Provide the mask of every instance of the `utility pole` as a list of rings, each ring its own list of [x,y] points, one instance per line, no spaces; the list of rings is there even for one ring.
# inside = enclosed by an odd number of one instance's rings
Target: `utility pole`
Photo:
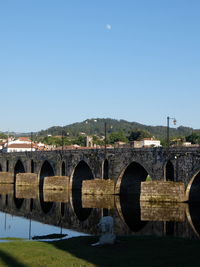
[[[32,147],[33,149],[32,142],[33,136],[33,132],[31,132],[31,158],[32,156]]]
[[[64,149],[64,133],[62,129],[62,153]]]
[[[107,124],[105,121],[104,128],[105,134],[104,145],[105,157],[106,159],[107,149]]]
[[[169,130],[169,121],[172,120],[173,120],[173,124],[176,125],[177,122],[175,118],[170,118],[168,115],[167,120],[167,145],[168,149],[170,145]]]

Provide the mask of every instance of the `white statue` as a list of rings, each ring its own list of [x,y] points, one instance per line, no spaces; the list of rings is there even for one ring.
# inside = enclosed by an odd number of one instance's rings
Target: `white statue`
[[[113,229],[114,223],[113,218],[110,216],[105,216],[101,218],[99,223],[98,225],[101,230],[101,235],[98,243],[92,244],[92,246],[101,245],[110,244],[114,244],[116,239],[116,235],[113,233]]]

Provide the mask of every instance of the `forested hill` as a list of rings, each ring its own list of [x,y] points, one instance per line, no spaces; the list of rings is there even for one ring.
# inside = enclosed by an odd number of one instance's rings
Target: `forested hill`
[[[107,133],[109,134],[115,132],[122,132],[127,135],[132,131],[137,130],[143,130],[147,131],[154,136],[158,138],[165,138],[166,136],[167,126],[149,126],[145,125],[135,122],[130,122],[123,120],[117,120],[109,118],[103,119],[97,118],[95,119],[88,119],[82,122],[74,123],[63,127],[57,126],[52,127],[46,130],[42,130],[37,134],[41,136],[50,135],[56,136],[57,135],[61,135],[63,130],[64,135],[72,136],[76,137],[81,133],[85,133],[88,135],[95,135],[103,136],[105,131],[105,121],[107,126]],[[178,137],[179,136],[186,136],[191,134],[193,131],[200,132],[200,130],[195,130],[192,128],[181,126],[177,128],[170,128],[170,136]]]

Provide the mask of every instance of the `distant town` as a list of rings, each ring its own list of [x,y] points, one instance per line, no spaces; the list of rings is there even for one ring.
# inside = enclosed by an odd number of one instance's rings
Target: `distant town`
[[[15,137],[11,136],[6,139],[0,139],[0,151],[9,153],[13,152],[38,151],[61,150],[84,149],[92,149],[90,148],[98,149],[105,148],[105,145],[108,149],[111,148],[120,148],[125,147],[140,148],[144,148],[161,147],[161,141],[154,138],[153,137],[149,138],[143,138],[140,140],[136,140],[128,142],[117,141],[112,144],[108,143],[105,139],[105,136],[102,137],[102,144],[98,145],[94,143],[93,136],[87,136],[81,133],[84,137],[85,143],[79,144],[64,145],[64,140],[62,136],[57,136],[52,138],[59,139],[62,145],[58,146],[54,144],[47,144],[40,142],[34,141],[28,137]],[[193,146],[198,146],[198,144],[193,144],[190,142],[182,142],[181,145],[186,147]],[[174,143],[170,146],[176,146],[176,143]],[[51,135],[47,137],[52,137]]]
[[[61,127],[59,126],[54,126],[48,129],[33,133],[20,134],[5,132],[7,133],[0,133],[0,152],[16,152],[33,151],[79,149],[86,149],[91,148],[98,149],[107,147],[108,148],[127,147],[140,148],[144,147],[189,146],[196,146],[200,145],[200,130],[187,127],[180,126],[176,128],[172,128],[164,126],[149,126],[134,122],[130,122],[123,120],[117,120],[109,118],[105,119],[99,118],[89,119],[82,122],[75,123]]]

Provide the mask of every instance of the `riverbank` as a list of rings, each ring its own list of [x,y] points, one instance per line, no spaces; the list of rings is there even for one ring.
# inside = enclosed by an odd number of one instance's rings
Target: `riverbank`
[[[54,267],[73,266],[106,266],[110,267],[115,266],[121,266],[147,267],[155,266],[162,267],[178,266],[182,267],[187,266],[199,266],[200,262],[199,252],[200,250],[200,240],[189,240],[180,238],[164,237],[118,237],[118,241],[114,246],[94,247],[90,245],[96,242],[98,238],[89,236],[86,237],[79,237],[53,242],[44,242],[24,241],[18,240],[5,243],[0,243],[0,266],[31,267],[41,267],[50,266]]]

